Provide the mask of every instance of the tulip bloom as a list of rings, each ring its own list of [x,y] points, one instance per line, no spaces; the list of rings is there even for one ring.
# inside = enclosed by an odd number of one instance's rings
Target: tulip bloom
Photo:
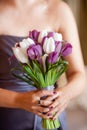
[[[42,54],[42,48],[39,44],[37,45],[36,43],[35,45],[31,45],[27,50],[28,57],[32,60],[38,60]]]
[[[47,35],[48,38],[52,37],[53,39],[54,35],[54,32],[48,32],[48,37]]]
[[[62,48],[62,43],[60,42],[55,42],[56,46],[56,49],[54,50],[58,53],[58,57],[60,53]]]
[[[14,53],[14,54],[18,61],[20,61],[22,63],[28,63],[28,57],[26,52],[25,49],[18,47],[14,47],[12,48]]]
[[[65,57],[69,55],[72,51],[72,45],[69,43],[65,43],[67,44],[64,44],[61,51],[61,55]]]
[[[29,33],[29,37],[34,40],[37,41],[38,39],[39,34],[40,32],[36,30],[31,31]]]
[[[50,38],[46,38],[44,41],[43,45],[43,49],[46,54],[48,54],[55,51],[55,42],[53,38],[51,36]]]
[[[46,37],[48,33],[46,30],[44,30],[40,32],[38,38],[38,42],[41,43],[44,37]]]
[[[19,46],[22,48],[28,49],[27,48],[31,45],[36,43],[30,38],[26,38],[28,39],[23,39],[23,41],[19,43]]]
[[[60,33],[54,33],[54,40],[57,41],[62,41],[62,34]]]
[[[58,53],[57,52],[53,52],[51,53],[50,53],[48,57],[48,61],[50,64],[54,64],[58,59]]]

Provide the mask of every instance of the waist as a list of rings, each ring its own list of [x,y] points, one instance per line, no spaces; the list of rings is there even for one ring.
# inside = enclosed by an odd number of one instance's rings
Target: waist
[[[23,92],[35,90],[36,88],[33,86],[28,85],[26,82],[21,81],[17,79],[8,79],[10,80],[5,79],[4,80],[0,80],[0,88],[6,89],[14,91]]]

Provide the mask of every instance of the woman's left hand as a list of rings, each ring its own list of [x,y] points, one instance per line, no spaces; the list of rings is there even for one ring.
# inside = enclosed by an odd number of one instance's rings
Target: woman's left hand
[[[49,97],[43,101],[41,105],[43,105],[44,106],[46,101],[50,101],[48,100],[53,101],[53,103],[49,105],[50,111],[46,114],[49,116],[53,115],[52,116],[52,118],[50,119],[55,120],[60,114],[60,113],[64,111],[68,105],[68,104],[70,100],[70,99],[66,91],[66,90],[65,86],[64,88],[62,87],[54,91],[54,95]]]

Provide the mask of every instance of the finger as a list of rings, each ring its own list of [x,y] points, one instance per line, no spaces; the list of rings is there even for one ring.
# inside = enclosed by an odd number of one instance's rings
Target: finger
[[[49,119],[53,117],[51,115],[47,115],[39,112],[34,113],[41,117],[45,119]]]
[[[49,119],[53,117],[51,115],[47,115],[38,111],[39,110],[35,110],[32,112],[39,116],[45,119]]]
[[[40,100],[40,105],[43,106],[48,106],[52,104],[52,101],[46,100]]]
[[[61,102],[58,97],[54,100],[56,101],[53,101],[49,107],[51,109],[52,109],[59,105]]]
[[[62,96],[61,95],[61,92],[54,92],[54,94],[53,95],[46,98],[46,100],[48,100],[52,101],[58,97]]]
[[[38,106],[40,107],[36,107],[36,110],[41,113],[45,113],[49,112],[50,109],[46,107],[44,107]]]
[[[46,114],[49,115],[54,115],[57,111],[58,113],[59,108],[58,110],[58,107],[56,107],[54,108]]]
[[[62,95],[62,97],[60,96],[56,98],[49,107],[51,108],[55,108],[56,106],[60,106],[58,105],[65,103],[63,102],[67,102],[66,101],[65,97],[64,99]]]
[[[68,103],[65,103],[62,107],[61,105],[58,111],[57,111],[53,118],[54,121],[63,111],[64,111],[67,106]]]
[[[39,97],[50,96],[54,94],[53,91],[43,90],[38,91],[37,93]]]
[[[57,114],[58,110],[59,112],[61,108],[64,107],[65,103],[66,102],[64,102],[60,104],[56,106],[56,107],[51,109],[47,114],[48,115],[55,115],[56,112]]]
[[[64,111],[65,107],[63,107],[57,112],[56,112],[55,116],[51,119],[54,120],[57,118],[58,118],[59,115]]]

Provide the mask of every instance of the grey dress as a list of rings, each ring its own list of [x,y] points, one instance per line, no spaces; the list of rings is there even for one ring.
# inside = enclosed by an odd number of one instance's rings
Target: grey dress
[[[10,90],[15,91],[22,92],[31,91],[35,89],[34,87],[28,85],[28,84],[13,77],[10,72],[11,68],[12,68],[18,64],[16,60],[13,60],[12,64],[9,64],[9,60],[7,59],[13,55],[12,48],[16,42],[20,41],[25,37],[20,37],[5,35],[0,35],[0,86],[1,88]],[[41,125],[41,118],[37,116],[30,112],[23,110],[19,109],[7,108],[0,108],[0,130],[43,130],[42,126]],[[60,122],[61,124],[61,128],[58,128],[62,130],[67,130],[66,125],[66,119],[65,112],[63,112],[59,117]]]

